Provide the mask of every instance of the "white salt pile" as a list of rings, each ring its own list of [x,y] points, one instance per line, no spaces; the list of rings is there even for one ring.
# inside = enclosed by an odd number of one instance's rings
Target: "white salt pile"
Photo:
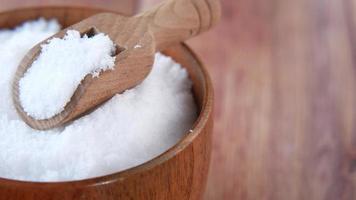
[[[49,119],[62,111],[73,95],[77,87],[87,74],[91,73],[93,77],[99,76],[99,72],[114,68],[115,57],[110,56],[116,51],[114,44],[107,35],[101,33],[89,38],[86,34],[82,38],[79,31],[71,30],[66,33],[63,39],[57,38],[53,38],[46,44],[42,45],[41,53],[24,75],[24,76],[19,82],[19,98],[24,111],[29,115],[36,119]]]
[[[135,88],[127,91],[121,95],[117,95],[92,113],[77,120],[68,126],[49,131],[36,131],[26,125],[17,114],[12,103],[11,94],[11,85],[14,74],[21,59],[32,46],[59,30],[59,25],[54,21],[37,20],[39,21],[28,22],[14,30],[0,30],[0,40],[2,44],[0,48],[0,90],[2,94],[0,98],[0,177],[14,179],[38,181],[58,181],[83,179],[112,173],[135,166],[152,159],[177,143],[191,127],[196,118],[196,109],[190,89],[191,83],[185,69],[168,57],[157,54],[153,68],[150,74],[144,82]]]

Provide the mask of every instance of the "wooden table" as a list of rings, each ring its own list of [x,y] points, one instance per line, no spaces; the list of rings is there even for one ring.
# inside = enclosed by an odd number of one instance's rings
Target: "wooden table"
[[[223,0],[223,18],[219,26],[211,32],[188,42],[204,61],[209,69],[215,86],[216,108],[213,153],[209,180],[205,200],[256,199],[287,200],[318,199],[356,199],[356,66],[356,0]],[[126,5],[128,12],[148,7],[160,0],[143,0],[138,3],[128,0],[124,3],[113,0],[103,1],[98,0],[62,1],[0,0],[0,9],[6,9],[10,7],[50,4],[66,4],[95,5],[112,9]],[[4,1],[12,2],[5,5]]]
[[[216,104],[213,152],[210,174],[206,195],[207,200],[253,199],[290,200],[317,199],[356,199],[356,48],[356,1],[350,0],[223,0],[223,18],[219,26],[213,31],[191,41],[191,46],[202,57],[209,69],[214,82]]]

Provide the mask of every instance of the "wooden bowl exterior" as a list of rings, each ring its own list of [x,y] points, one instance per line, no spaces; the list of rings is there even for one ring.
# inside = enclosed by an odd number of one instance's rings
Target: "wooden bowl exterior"
[[[209,166],[211,150],[211,135],[213,123],[212,115],[213,107],[213,90],[210,79],[205,69],[195,54],[184,44],[180,44],[166,50],[164,53],[171,56],[177,61],[187,68],[193,83],[193,87],[195,98],[199,108],[199,117],[194,125],[192,133],[188,133],[178,144],[159,156],[139,166],[113,174],[96,178],[77,181],[49,183],[42,183],[19,181],[4,179],[0,178],[0,199],[23,200],[30,200],[53,199],[63,200],[68,199],[98,199],[102,200],[123,199],[200,199],[204,191]],[[0,13],[0,28],[6,28],[13,27],[26,20],[35,19],[39,17],[52,18],[57,18],[62,25],[67,26],[103,10],[88,8],[56,7],[42,7],[40,8],[31,8],[9,11]]]

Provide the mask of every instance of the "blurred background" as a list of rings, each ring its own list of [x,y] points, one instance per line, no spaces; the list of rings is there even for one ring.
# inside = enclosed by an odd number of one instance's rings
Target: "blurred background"
[[[287,200],[313,199],[356,199],[356,148],[355,109],[356,97],[355,93],[356,57],[356,0],[222,0],[222,20],[218,26],[211,31],[187,42],[201,58],[210,72],[215,89],[215,121],[212,157],[205,200],[255,199]],[[0,11],[14,8],[49,5],[64,5],[93,6],[113,10],[123,11],[127,14],[134,14],[161,1],[158,0],[0,0]]]

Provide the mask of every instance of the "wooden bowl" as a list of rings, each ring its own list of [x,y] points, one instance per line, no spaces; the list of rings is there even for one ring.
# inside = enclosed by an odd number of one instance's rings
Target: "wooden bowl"
[[[59,200],[72,199],[98,199],[102,200],[119,199],[163,199],[167,200],[176,199],[200,199],[204,191],[209,165],[211,149],[211,135],[213,122],[212,118],[213,100],[213,90],[210,79],[207,72],[195,54],[184,44],[180,44],[167,49],[164,53],[172,57],[187,69],[193,82],[193,90],[199,110],[199,116],[192,128],[193,132],[187,134],[173,147],[159,156],[141,165],[122,171],[112,174],[100,177],[76,181],[62,182],[29,182],[4,179],[0,178],[0,199],[22,200],[61,199]],[[67,26],[79,21],[102,10],[87,8],[59,7],[43,7],[39,8],[31,8],[15,10],[0,13],[0,28],[10,28],[15,26],[26,20],[35,19],[39,17],[52,18],[57,18],[62,25]]]

